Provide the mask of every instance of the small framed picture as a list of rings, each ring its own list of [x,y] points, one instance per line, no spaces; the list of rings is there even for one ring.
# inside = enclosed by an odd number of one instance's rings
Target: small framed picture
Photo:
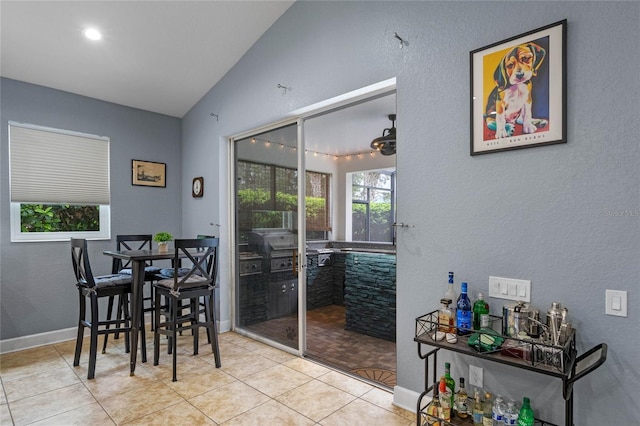
[[[566,143],[566,31],[567,21],[563,20],[535,30],[527,32],[470,52],[471,78],[471,139],[470,154],[474,155],[553,144]]]
[[[164,163],[153,162],[138,160],[132,160],[132,185],[160,187],[166,187],[166,164]]]

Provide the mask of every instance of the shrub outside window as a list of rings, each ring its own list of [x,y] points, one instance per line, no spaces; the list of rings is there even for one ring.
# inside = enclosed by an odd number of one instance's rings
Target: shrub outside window
[[[292,219],[286,219],[286,214],[297,210],[298,206],[297,197],[297,170],[280,166],[246,161],[238,161],[237,166],[239,180],[237,189],[238,203],[238,223],[241,233],[241,241],[246,237],[245,233],[255,228],[281,228]],[[326,239],[327,232],[331,230],[330,215],[330,175],[325,173],[306,171],[305,179],[306,183],[306,239]]]
[[[363,172],[353,173],[352,178],[352,241],[394,242],[395,200],[395,172],[383,171],[367,171]]]

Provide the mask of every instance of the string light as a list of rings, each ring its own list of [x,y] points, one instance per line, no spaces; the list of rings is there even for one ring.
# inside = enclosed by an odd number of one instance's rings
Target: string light
[[[332,158],[337,161],[341,158],[348,160],[350,160],[354,157],[361,159],[365,158],[365,154],[369,154],[370,157],[375,157],[378,151],[366,151],[355,153],[341,155],[335,154],[331,154],[313,150],[305,149],[305,154],[312,153],[314,157],[322,156],[328,159]],[[258,141],[263,142],[265,147],[269,148],[273,146],[277,146],[280,149],[290,148],[291,152],[296,152],[298,148],[283,143],[270,141],[269,140],[253,137],[250,142],[254,144]]]

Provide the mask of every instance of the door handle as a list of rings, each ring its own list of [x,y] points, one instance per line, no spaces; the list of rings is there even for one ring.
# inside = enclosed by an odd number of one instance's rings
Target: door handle
[[[297,249],[293,249],[292,252],[292,274],[295,275],[297,274],[298,270],[298,268]]]

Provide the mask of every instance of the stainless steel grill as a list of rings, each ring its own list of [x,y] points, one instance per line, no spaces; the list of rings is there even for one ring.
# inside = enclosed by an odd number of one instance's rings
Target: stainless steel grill
[[[240,276],[246,276],[250,275],[259,274],[262,272],[262,262],[263,256],[256,253],[250,252],[239,252],[239,272]]]
[[[252,232],[249,236],[249,247],[254,251],[261,254],[270,259],[270,273],[293,270],[294,259],[297,253],[297,235],[287,230],[277,229]]]

